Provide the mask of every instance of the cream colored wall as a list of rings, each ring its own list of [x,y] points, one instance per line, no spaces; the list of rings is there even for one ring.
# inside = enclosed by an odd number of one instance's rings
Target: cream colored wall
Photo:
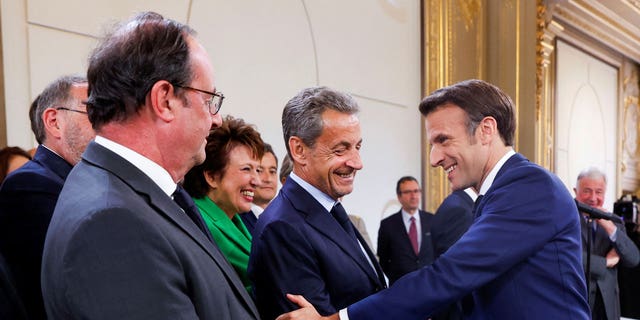
[[[613,210],[613,204],[618,196],[617,189],[617,174],[618,126],[617,122],[618,114],[618,69],[562,41],[558,41],[556,49],[557,53],[556,141],[555,145],[556,173],[563,181],[572,194],[576,183],[576,179],[580,171],[589,166],[597,166],[607,174],[608,182],[604,207],[609,210]]]
[[[420,2],[416,0],[277,0],[273,1],[173,0],[154,1],[132,0],[1,0],[1,5],[6,91],[8,144],[31,148],[35,145],[29,126],[27,112],[30,101],[51,81],[61,74],[85,72],[87,56],[106,26],[143,10],[152,10],[193,26],[211,55],[218,87],[226,97],[221,113],[237,116],[257,125],[265,140],[273,145],[279,157],[285,154],[280,122],[281,111],[287,100],[305,86],[326,85],[351,93],[360,102],[363,139],[362,156],[365,168],[357,175],[355,191],[344,200],[347,211],[363,216],[372,239],[376,241],[380,216],[395,208],[395,182],[402,175],[420,176],[420,117],[417,107],[420,100]]]

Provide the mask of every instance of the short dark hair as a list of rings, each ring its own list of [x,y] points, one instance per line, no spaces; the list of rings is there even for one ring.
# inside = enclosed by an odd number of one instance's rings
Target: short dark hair
[[[292,171],[293,169],[293,164],[291,158],[288,154],[285,154],[285,155],[282,162],[279,173],[280,182],[281,182],[286,178],[287,178]]]
[[[195,31],[186,25],[166,18],[154,12],[143,12],[121,25],[104,39],[91,54],[87,74],[89,85],[89,96],[87,106],[88,115],[94,129],[99,130],[104,124],[114,121],[122,121],[139,112],[145,102],[147,95],[155,83],[161,80],[165,80],[176,86],[188,85],[192,81],[193,73],[190,63],[188,37],[194,35]]]
[[[274,158],[276,163],[276,168],[278,165],[278,158],[275,153],[271,145],[267,143],[264,143],[264,154],[270,153],[272,154]]]
[[[496,119],[498,131],[505,145],[513,147],[516,123],[514,107],[511,98],[499,88],[491,84],[481,80],[472,79],[460,82],[450,86],[439,89],[433,92],[420,103],[419,110],[425,116],[447,104],[452,104],[457,106],[464,110],[467,115],[467,128],[469,136],[473,136],[476,128],[484,117],[490,116]]]
[[[29,116],[32,130],[38,143],[41,144],[46,141],[46,132],[42,117],[44,112],[48,108],[52,108],[57,106],[62,107],[70,107],[66,105],[71,103],[73,98],[71,94],[71,90],[72,86],[88,83],[86,77],[78,75],[66,75],[58,78],[48,85],[34,100],[31,104],[29,110]]]
[[[282,125],[285,145],[288,153],[290,155],[289,145],[288,140],[293,136],[297,136],[302,140],[304,144],[310,147],[314,147],[317,138],[321,135],[323,128],[322,116],[323,112],[329,109],[351,115],[359,112],[359,107],[356,101],[350,95],[325,87],[313,87],[304,89],[287,102],[283,111],[282,118]]]
[[[398,181],[396,187],[396,194],[399,196],[401,193],[400,187],[402,183],[409,181],[414,181],[419,184],[418,180],[415,177],[411,176],[402,176]]]
[[[209,190],[209,186],[204,176],[205,172],[214,175],[219,174],[223,177],[229,161],[229,155],[232,149],[238,146],[244,146],[248,147],[254,159],[260,160],[264,153],[264,143],[259,133],[253,125],[247,124],[241,119],[230,116],[226,116],[221,126],[210,131],[205,149],[206,155],[205,161],[201,164],[192,168],[186,175],[183,184],[186,191],[192,196],[196,198],[201,198],[205,196]]]

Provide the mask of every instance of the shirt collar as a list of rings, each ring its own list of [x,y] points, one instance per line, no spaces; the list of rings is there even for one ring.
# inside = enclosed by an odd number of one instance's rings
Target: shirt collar
[[[480,188],[478,195],[484,195],[488,190],[491,186],[498,172],[504,164],[509,158],[515,154],[515,152],[511,147],[494,166],[485,179]]]
[[[95,142],[110,150],[120,156],[133,165],[154,181],[168,196],[172,196],[176,189],[177,185],[173,180],[168,172],[162,167],[156,163],[140,154],[118,143],[98,135],[95,138]]]
[[[416,213],[412,215],[403,209],[401,210],[402,214],[403,220],[405,223],[410,223],[410,218],[413,217],[415,218],[415,222],[418,223],[420,222],[420,217],[419,210],[416,210]]]
[[[334,205],[338,202],[326,194],[310,184],[298,176],[293,172],[291,172],[289,178],[291,178],[297,183],[306,191],[328,211],[326,212],[330,212]]]

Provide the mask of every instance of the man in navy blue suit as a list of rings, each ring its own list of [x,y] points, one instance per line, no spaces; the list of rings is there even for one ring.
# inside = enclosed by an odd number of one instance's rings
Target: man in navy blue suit
[[[33,159],[7,177],[0,190],[0,251],[5,258],[13,276],[17,291],[31,319],[41,319],[46,317],[40,288],[40,268],[45,237],[60,191],[67,176],[73,167],[79,160],[88,143],[95,135],[87,116],[84,102],[87,98],[87,79],[79,76],[63,76],[50,84],[33,102],[29,112],[32,129],[39,144]]]
[[[391,285],[402,276],[432,263],[434,259],[434,254],[431,233],[433,214],[420,209],[422,191],[416,178],[411,176],[404,176],[399,179],[396,185],[396,192],[398,200],[402,206],[400,211],[382,220],[379,228],[377,253],[380,260],[380,265],[387,276]]]
[[[448,304],[471,293],[473,300],[473,309],[465,310],[467,319],[589,319],[590,315],[586,295],[586,285],[581,260],[580,220],[575,203],[567,189],[557,177],[539,166],[532,163],[513,150],[516,119],[512,100],[497,87],[480,80],[468,80],[435,91],[421,102],[420,111],[425,117],[427,138],[431,146],[430,165],[443,168],[454,190],[472,187],[479,191],[474,222],[463,236],[431,265],[403,277],[390,288],[349,306],[338,314],[330,315],[331,319],[371,320],[382,319],[426,319]],[[291,295],[290,299],[304,308],[281,317],[281,319],[320,319],[311,304],[298,295]]]
[[[248,270],[249,276],[253,282],[257,306],[263,319],[273,319],[279,315],[298,308],[285,297],[287,293],[303,294],[315,305],[320,313],[326,315],[331,314],[377,291],[381,290],[386,286],[383,274],[374,255],[360,234],[353,226],[338,199],[352,192],[356,172],[362,168],[359,151],[362,141],[360,125],[357,115],[358,105],[351,96],[323,87],[306,88],[286,104],[282,117],[283,129],[287,150],[293,162],[293,169],[280,192],[261,215],[255,229]]]

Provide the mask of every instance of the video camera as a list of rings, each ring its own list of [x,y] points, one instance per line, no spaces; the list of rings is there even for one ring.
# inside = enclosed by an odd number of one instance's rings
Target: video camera
[[[636,224],[637,222],[638,204],[639,200],[635,195],[627,194],[622,196],[619,200],[614,203],[614,214],[620,216],[626,224]]]

